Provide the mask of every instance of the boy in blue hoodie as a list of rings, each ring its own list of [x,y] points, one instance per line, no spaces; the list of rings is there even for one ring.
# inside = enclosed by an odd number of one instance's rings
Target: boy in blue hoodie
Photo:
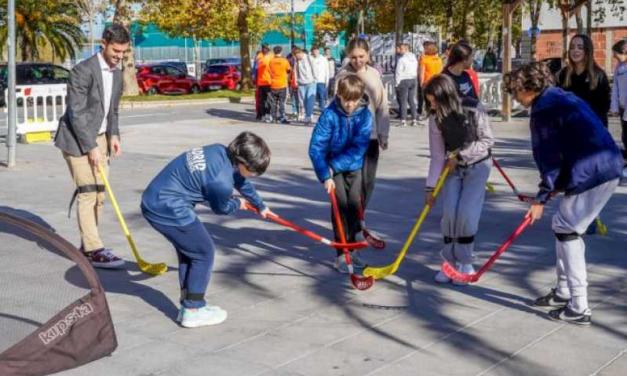
[[[534,306],[554,309],[549,312],[549,318],[581,325],[591,325],[591,314],[587,297],[587,280],[584,242],[581,236],[607,203],[619,183],[623,162],[621,154],[612,137],[588,104],[573,94],[551,86],[554,77],[543,63],[532,63],[506,75],[504,81],[506,90],[512,94],[516,100],[526,107],[530,107],[530,124],[533,155],[541,176],[538,193],[528,212],[532,224],[542,216],[544,206],[557,192],[564,192],[565,196],[560,203],[558,211],[552,218],[552,228],[556,237],[557,275],[557,285],[548,294],[535,300]]]
[[[253,186],[246,178],[263,174],[270,163],[270,151],[264,140],[250,132],[242,132],[227,146],[215,144],[193,149],[180,155],[169,163],[151,182],[142,195],[141,209],[144,216],[153,227],[170,241],[175,247],[179,261],[179,279],[181,291],[181,308],[178,319],[183,327],[195,327],[219,324],[227,318],[227,312],[219,307],[207,305],[204,296],[210,279],[214,256],[214,242],[194,211],[195,204],[205,203],[217,214],[227,215],[245,207],[246,199],[259,210],[263,218],[272,213],[263,202]],[[235,198],[232,194],[234,188],[240,192],[244,198]]]
[[[312,133],[309,149],[309,155],[319,181],[324,184],[325,190],[330,194],[335,188],[337,200],[348,242],[354,242],[362,230],[359,217],[362,189],[362,177],[361,172],[365,153],[369,145],[372,126],[372,115],[368,108],[368,98],[364,96],[365,84],[357,75],[349,74],[338,81],[336,97],[327,107],[321,115]],[[347,273],[348,269],[342,251],[338,249],[335,264],[336,269],[343,273]],[[361,267],[365,266],[353,252],[352,260],[354,267]],[[340,241],[339,233],[332,213],[332,220],[336,240]]]

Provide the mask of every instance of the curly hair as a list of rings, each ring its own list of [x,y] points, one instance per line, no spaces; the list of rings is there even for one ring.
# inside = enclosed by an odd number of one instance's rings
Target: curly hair
[[[513,71],[506,74],[503,78],[503,84],[504,90],[511,94],[520,91],[531,91],[539,93],[548,87],[554,85],[555,79],[548,67],[547,64],[539,62],[535,62],[523,66]]]

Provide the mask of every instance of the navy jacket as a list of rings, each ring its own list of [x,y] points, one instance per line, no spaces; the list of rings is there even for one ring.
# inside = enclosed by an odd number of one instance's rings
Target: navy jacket
[[[184,226],[193,222],[197,218],[194,210],[195,204],[206,203],[217,214],[227,215],[239,209],[240,203],[238,199],[233,197],[233,188],[237,189],[240,193],[256,207],[261,210],[265,209],[265,205],[252,184],[243,177],[230,159],[225,146],[218,144],[196,148],[182,154],[170,162],[152,181],[143,193],[141,207],[143,214],[149,220],[165,226]]]
[[[531,110],[530,123],[533,155],[542,178],[536,199],[543,203],[548,201],[552,191],[563,191],[568,195],[579,194],[621,176],[623,161],[621,154],[612,137],[600,120],[586,102],[571,93],[555,87],[547,89],[534,100]]]
[[[368,108],[367,101],[363,100],[359,107],[349,115],[340,107],[339,99],[335,99],[324,111],[320,117],[312,133],[309,149],[309,155],[318,179],[323,182],[331,177],[330,169],[335,173],[354,171],[362,168],[365,153],[369,145],[372,126],[372,115]]]

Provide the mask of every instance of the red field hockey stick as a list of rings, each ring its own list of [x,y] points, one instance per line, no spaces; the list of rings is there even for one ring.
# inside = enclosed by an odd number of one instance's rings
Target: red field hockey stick
[[[341,248],[344,254],[350,277],[353,287],[359,290],[366,290],[373,286],[374,282],[374,277],[365,277],[354,274],[353,267],[349,250],[346,248]],[[330,198],[335,221],[339,234],[340,240],[342,243],[346,243],[346,238],[336,198],[335,190],[334,188],[330,194],[329,193]]]
[[[535,199],[533,197],[521,194],[517,189],[511,180],[502,168],[495,158],[492,158],[494,166],[498,169],[501,174],[513,191],[520,201],[527,202],[531,202]]]
[[[368,247],[368,243],[366,241],[350,243],[339,243],[323,237],[311,231],[301,227],[275,214],[275,215],[270,214],[267,218],[278,224],[289,228],[313,240],[334,248],[362,249]],[[246,207],[247,210],[259,213],[258,209],[251,204],[247,202]]]
[[[477,282],[479,279],[509,247],[513,242],[528,226],[531,222],[531,217],[527,214],[524,219],[507,239],[495,252],[485,264],[480,268],[478,272],[470,274],[465,274],[458,271],[447,261],[443,262],[442,266],[442,270],[446,276],[454,280],[462,282],[471,283]]]

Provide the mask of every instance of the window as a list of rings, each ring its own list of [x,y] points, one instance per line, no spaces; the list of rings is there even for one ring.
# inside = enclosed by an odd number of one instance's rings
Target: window
[[[207,68],[207,73],[222,74],[223,74],[227,73],[229,68],[227,66],[221,65],[215,65]]]

